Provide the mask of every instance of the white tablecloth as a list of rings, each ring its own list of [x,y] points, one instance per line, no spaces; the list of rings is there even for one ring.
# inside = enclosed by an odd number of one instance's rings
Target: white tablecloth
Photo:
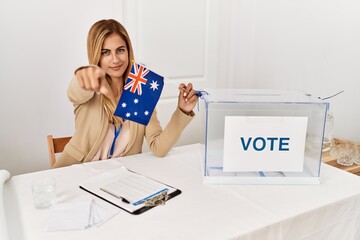
[[[200,144],[174,148],[165,158],[158,158],[148,153],[112,160],[101,161],[16,176],[12,177],[5,185],[4,193],[7,218],[11,239],[33,240],[112,239],[192,239],[245,239],[278,240],[309,239],[360,240],[360,177],[324,164],[321,169],[321,184],[317,185],[209,185],[203,184],[202,177]],[[57,186],[57,202],[62,203],[89,194],[78,188],[78,183],[92,176],[119,166],[123,166],[173,186],[182,190],[182,194],[170,200],[163,206],[156,207],[140,215],[133,215],[121,210],[117,215],[101,226],[80,231],[62,232],[44,232],[50,210],[38,210],[33,207],[30,186],[31,180],[40,176],[52,176],[56,178]],[[106,203],[94,197],[95,201],[101,205]]]
[[[10,177],[10,173],[7,171],[3,169],[0,169],[0,239],[3,240],[8,240],[9,238],[7,225],[7,221],[4,208],[3,191],[3,187],[5,183]]]

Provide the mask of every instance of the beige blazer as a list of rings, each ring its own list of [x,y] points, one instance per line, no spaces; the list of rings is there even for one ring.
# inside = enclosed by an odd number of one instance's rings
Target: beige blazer
[[[105,137],[109,122],[101,103],[101,98],[100,94],[82,89],[74,76],[70,83],[68,90],[68,96],[74,107],[75,121],[75,132],[72,138],[65,148],[61,156],[56,162],[54,167],[59,167],[71,165],[77,163],[87,162],[92,160],[100,147]],[[184,129],[194,117],[193,111],[190,115],[184,114],[178,107],[173,114],[168,124],[163,130],[158,119],[156,110],[154,111],[150,120],[147,126],[142,125],[134,122],[130,122],[130,140],[124,152],[124,156],[141,153],[144,136],[146,139],[150,150],[157,156],[162,157],[166,155],[177,141]]]

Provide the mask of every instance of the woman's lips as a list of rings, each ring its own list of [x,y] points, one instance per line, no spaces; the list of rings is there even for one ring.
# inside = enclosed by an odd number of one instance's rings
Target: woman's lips
[[[114,66],[116,67],[111,67],[112,70],[116,71],[120,70],[121,66]]]

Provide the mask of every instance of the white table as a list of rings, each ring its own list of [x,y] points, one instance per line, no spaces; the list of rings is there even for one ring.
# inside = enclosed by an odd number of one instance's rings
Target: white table
[[[10,239],[37,240],[121,239],[167,239],[217,239],[269,239],[274,240],[313,239],[360,240],[360,177],[324,164],[321,170],[321,184],[317,185],[205,185],[202,180],[200,144],[174,148],[165,158],[157,158],[150,153],[146,153],[113,160],[101,161],[21,175],[12,177],[4,186],[4,200]],[[79,231],[63,232],[47,232],[43,230],[51,210],[38,210],[33,207],[30,186],[32,179],[42,176],[50,175],[55,177],[57,182],[57,202],[65,202],[89,194],[78,188],[78,183],[94,175],[121,165],[138,172],[183,190],[182,194],[168,201],[165,206],[158,206],[140,215],[133,215],[121,210],[117,215],[101,226]],[[94,198],[98,203],[107,204],[99,199]]]

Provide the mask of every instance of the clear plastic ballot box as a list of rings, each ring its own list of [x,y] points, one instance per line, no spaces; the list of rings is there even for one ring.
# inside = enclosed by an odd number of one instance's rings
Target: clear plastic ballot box
[[[244,89],[205,89],[199,102],[204,136],[201,143],[202,149],[203,177],[204,183],[223,184],[320,184],[320,171],[322,152],[322,147],[326,115],[329,108],[329,103],[297,90]]]

